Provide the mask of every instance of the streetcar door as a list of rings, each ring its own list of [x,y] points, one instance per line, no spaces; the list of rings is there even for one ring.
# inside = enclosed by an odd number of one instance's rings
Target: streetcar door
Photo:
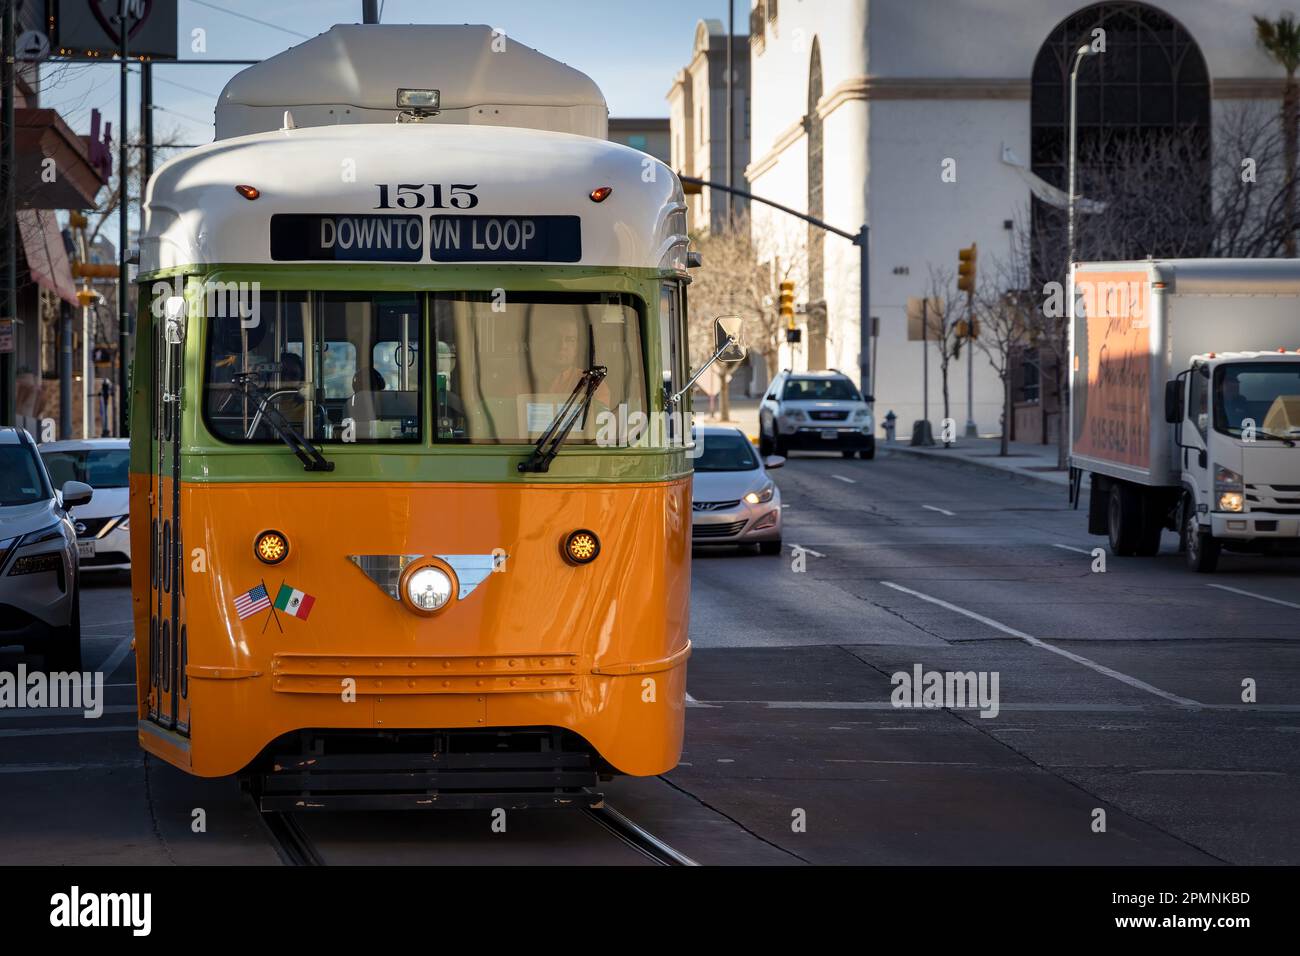
[[[155,447],[152,481],[152,533],[151,574],[152,596],[150,636],[150,718],[166,728],[187,731],[188,707],[183,715],[181,705],[185,689],[183,669],[187,652],[181,611],[182,563],[183,555],[180,524],[180,414],[185,325],[185,303],[182,297],[169,297],[164,304],[164,314],[155,329],[154,348],[153,428]]]

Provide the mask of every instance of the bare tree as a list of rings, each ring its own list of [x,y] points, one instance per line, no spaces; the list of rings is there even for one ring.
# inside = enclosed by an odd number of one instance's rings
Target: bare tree
[[[967,340],[960,334],[961,328],[959,322],[967,314],[967,294],[957,289],[955,273],[950,269],[930,265],[926,295],[925,320],[925,335],[927,340],[933,343],[938,354],[942,388],[944,421],[950,420],[950,371],[952,363],[960,358]],[[947,429],[941,429],[945,447],[951,446]]]
[[[1029,276],[1023,271],[1023,262],[1011,258],[1004,260],[995,260],[978,286],[974,299],[974,311],[981,328],[976,343],[985,354],[1002,383],[1003,403],[1000,450],[1000,456],[1008,456],[1012,413],[1012,374],[1014,357],[1030,340],[1033,314],[1039,307],[1039,299],[1025,284]]]
[[[769,379],[777,373],[780,344],[784,339],[784,329],[774,300],[780,281],[794,277],[798,260],[791,256],[768,264],[759,260],[759,248],[765,237],[763,224],[752,224],[747,214],[739,214],[723,229],[698,237],[693,244],[701,253],[702,265],[695,273],[689,290],[691,351],[696,356],[712,353],[714,319],[721,315],[740,315],[744,320],[744,335],[747,346],[764,357]],[[715,366],[719,371],[721,390],[720,414],[723,421],[729,420],[730,407],[729,396],[730,369]]]

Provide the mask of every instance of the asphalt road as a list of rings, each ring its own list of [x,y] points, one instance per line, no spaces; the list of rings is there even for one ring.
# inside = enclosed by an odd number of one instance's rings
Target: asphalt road
[[[1226,556],[1219,575],[1198,577],[1183,570],[1170,534],[1158,559],[1106,559],[1106,572],[1095,573],[1083,512],[1068,511],[1061,492],[914,458],[884,454],[874,462],[798,456],[776,474],[786,505],[786,551],[778,558],[709,550],[695,559],[687,736],[681,767],[660,780],[620,779],[606,788],[614,807],[701,864],[934,863],[1189,864],[1300,862],[1300,786],[1300,561]],[[0,710],[0,863],[279,863],[273,843],[234,782],[195,780],[141,754],[135,744],[127,591],[121,578],[88,585],[83,603],[86,666],[109,665],[107,707],[99,721],[63,712]],[[413,825],[382,814],[319,815],[303,823],[328,863],[629,863],[637,858],[598,827],[558,811],[533,811],[496,833],[481,814],[436,814]],[[976,708],[896,708],[891,675],[921,671],[997,673],[997,716],[984,718]],[[22,660],[15,649],[0,649],[0,670]],[[1255,682],[1256,703],[1242,702],[1244,680]]]

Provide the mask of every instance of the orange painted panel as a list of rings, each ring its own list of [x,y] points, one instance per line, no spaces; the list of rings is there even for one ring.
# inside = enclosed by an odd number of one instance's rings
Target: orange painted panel
[[[1075,286],[1084,299],[1084,315],[1075,320],[1085,322],[1087,394],[1074,397],[1083,413],[1072,444],[1076,454],[1143,468],[1149,467],[1150,343],[1150,291],[1147,274],[1143,271],[1078,273]]]

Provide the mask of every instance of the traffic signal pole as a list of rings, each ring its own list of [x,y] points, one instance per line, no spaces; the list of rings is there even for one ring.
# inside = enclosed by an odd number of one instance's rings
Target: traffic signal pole
[[[859,317],[860,324],[859,387],[869,402],[874,400],[871,388],[871,330],[869,292],[869,227],[865,222],[856,234],[845,231],[816,218],[774,201],[728,185],[678,173],[678,178],[684,185],[698,187],[692,193],[702,186],[718,190],[769,206],[819,228],[848,240],[859,248],[860,272]]]

